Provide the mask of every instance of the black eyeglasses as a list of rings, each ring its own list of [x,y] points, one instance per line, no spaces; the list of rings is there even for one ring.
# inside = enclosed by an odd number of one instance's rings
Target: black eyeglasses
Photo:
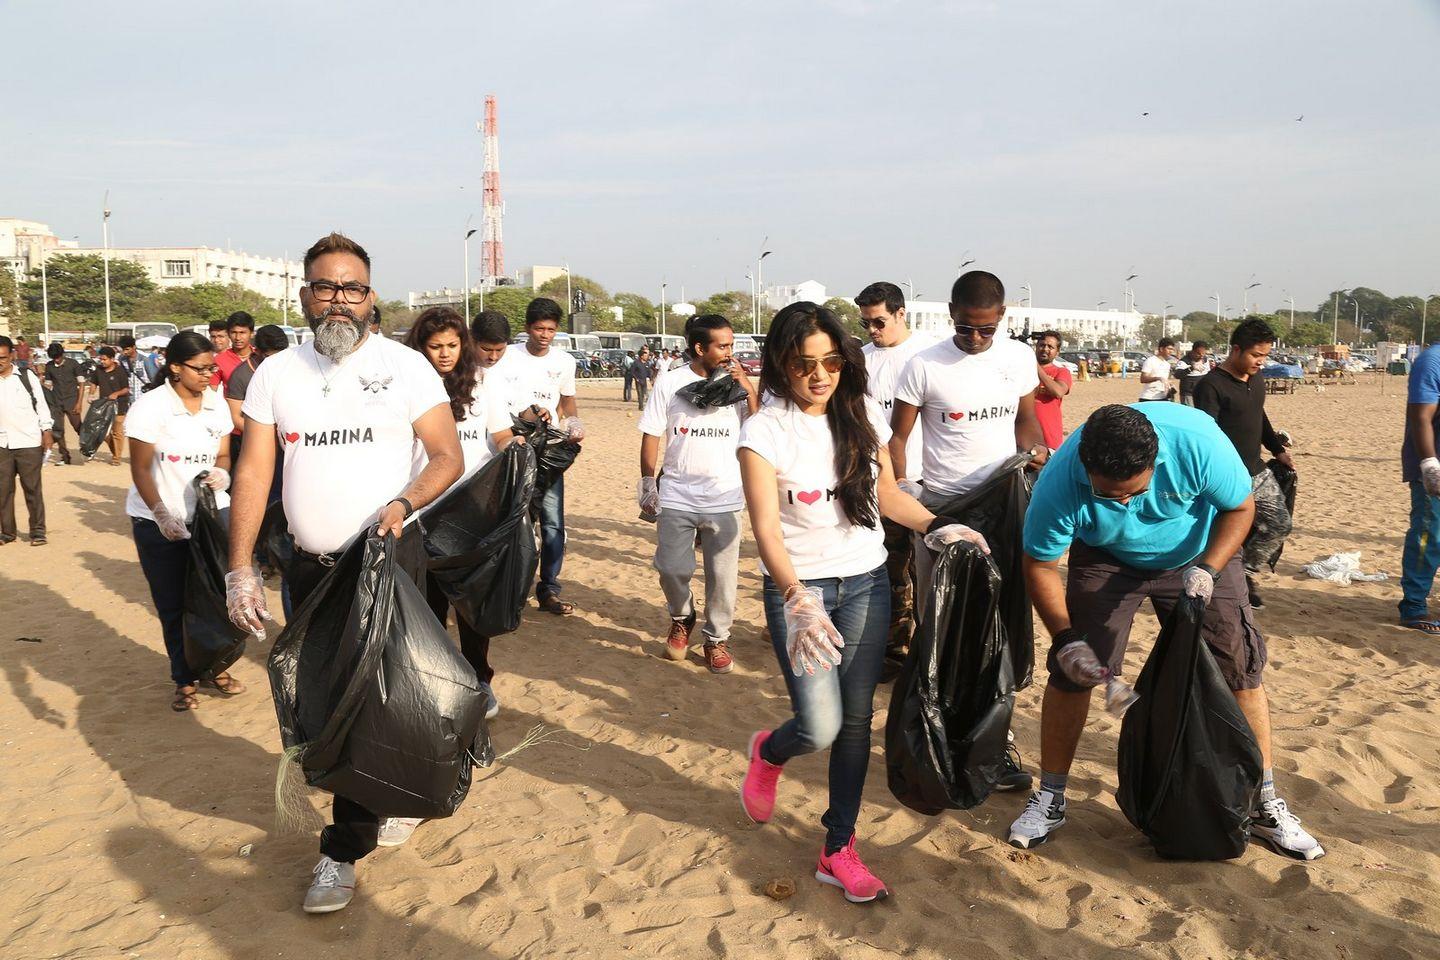
[[[342,284],[324,280],[306,281],[304,286],[310,290],[312,297],[319,301],[326,302],[334,301],[343,293],[343,301],[354,305],[363,302],[373,289],[368,285],[353,282]]]
[[[198,373],[206,375],[212,375],[219,370],[218,364],[211,364],[207,366],[198,366],[186,363],[181,363],[180,365]]]
[[[797,377],[811,376],[818,366],[822,366],[829,373],[835,373],[840,371],[846,362],[840,353],[832,353],[819,358],[800,356],[791,358],[788,362],[786,368],[791,375]]]
[[[990,339],[994,337],[998,329],[998,325],[974,326],[957,324],[955,328],[957,335],[962,337],[966,337],[974,335],[978,336],[982,339]]]

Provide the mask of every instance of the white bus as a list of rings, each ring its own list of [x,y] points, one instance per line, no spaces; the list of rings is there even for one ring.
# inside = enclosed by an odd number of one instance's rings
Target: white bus
[[[600,332],[595,334],[599,341],[602,349],[618,349],[638,353],[639,349],[646,345],[646,336],[639,333]]]
[[[678,335],[647,335],[643,338],[653,353],[662,350],[684,351],[687,346],[686,337]]]
[[[108,324],[105,329],[104,342],[111,345],[117,345],[122,336],[133,336],[137,342],[149,336],[160,336],[168,340],[180,332],[175,324],[166,322],[126,322]]]

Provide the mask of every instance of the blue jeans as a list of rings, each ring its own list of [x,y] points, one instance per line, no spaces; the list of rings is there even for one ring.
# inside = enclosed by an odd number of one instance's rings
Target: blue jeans
[[[890,583],[884,564],[869,572],[845,578],[807,580],[804,584],[822,589],[826,611],[845,640],[841,665],[830,670],[817,670],[813,676],[793,674],[786,647],[787,638],[783,597],[768,575],[764,582],[764,608],[776,655],[785,678],[795,716],[774,730],[761,752],[766,761],[780,766],[793,757],[829,748],[829,807],[821,821],[827,829],[826,850],[832,852],[848,843],[854,833],[870,756],[873,695],[883,669],[890,616]]]
[[[160,624],[170,666],[171,678],[176,685],[194,684],[196,677],[185,658],[183,639],[183,615],[185,582],[189,561],[189,544],[187,540],[169,541],[152,520],[131,517],[132,530],[142,571],[146,578]]]
[[[1402,599],[1399,605],[1400,616],[1403,621],[1428,619],[1428,599],[1440,562],[1440,497],[1428,496],[1421,481],[1410,482],[1411,504],[1409,528],[1405,537],[1402,558]]]
[[[560,473],[549,488],[544,491],[540,504],[539,521],[541,536],[541,552],[538,584],[536,588],[536,597],[541,600],[561,594],[559,576],[563,565],[565,545],[564,476]]]

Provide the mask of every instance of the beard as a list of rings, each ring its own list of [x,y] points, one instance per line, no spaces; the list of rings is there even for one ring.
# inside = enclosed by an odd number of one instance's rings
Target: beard
[[[333,304],[317,315],[307,316],[307,320],[315,335],[314,342],[317,353],[337,363],[354,351],[367,331],[368,321],[360,318],[347,307],[337,304]]]

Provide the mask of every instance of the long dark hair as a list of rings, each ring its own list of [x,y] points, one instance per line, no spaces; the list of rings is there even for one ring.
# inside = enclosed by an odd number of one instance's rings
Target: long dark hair
[[[164,362],[160,365],[151,381],[142,388],[142,393],[156,389],[177,378],[170,376],[170,365],[183,365],[202,353],[215,353],[214,344],[205,336],[193,331],[183,331],[174,336],[167,345]]]
[[[847,333],[835,312],[807,300],[788,305],[776,314],[764,343],[760,377],[762,390],[789,403],[795,401],[787,366],[791,359],[801,354],[805,338],[820,332],[830,336],[844,362],[839,382],[826,407],[826,418],[833,440],[837,496],[846,517],[852,525],[876,528],[879,518],[874,471],[878,463],[879,442],[867,410],[867,372],[859,343]]]
[[[465,419],[474,394],[477,378],[477,367],[472,340],[463,318],[453,309],[443,306],[427,308],[414,320],[403,343],[429,358],[424,349],[428,340],[437,334],[446,331],[454,332],[460,343],[460,352],[455,366],[443,377],[454,419],[459,422]]]

